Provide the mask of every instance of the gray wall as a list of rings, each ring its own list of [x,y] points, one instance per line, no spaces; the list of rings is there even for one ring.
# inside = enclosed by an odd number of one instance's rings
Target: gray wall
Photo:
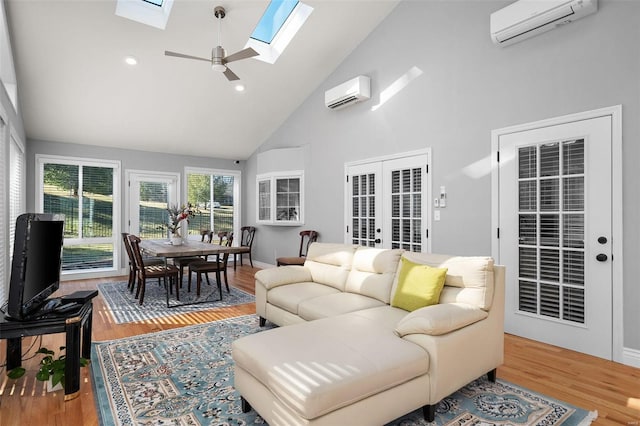
[[[288,228],[259,225],[256,237],[254,259],[273,264],[276,255],[295,253],[299,239],[297,233],[304,228],[319,230],[321,242],[343,241],[343,170],[345,162],[430,147],[433,153],[432,190],[446,184],[448,195],[448,207],[442,211],[442,221],[434,222],[430,233],[434,252],[465,254],[491,254],[491,192],[489,175],[474,178],[462,173],[462,169],[488,156],[491,148],[490,133],[493,129],[619,104],[623,104],[624,288],[624,347],[640,350],[640,287],[636,284],[640,272],[637,213],[640,209],[638,182],[640,91],[640,1],[600,0],[598,13],[539,36],[505,48],[494,46],[489,39],[489,14],[511,2],[507,1],[403,1],[377,28],[258,150],[305,145],[306,222],[303,228]],[[360,74],[372,77],[372,100],[338,111],[324,108],[324,91]],[[245,223],[255,223],[255,190],[256,152],[247,162],[245,170]],[[379,102],[379,93],[414,66],[424,73],[374,112],[370,108]]]
[[[39,154],[121,161],[121,193],[124,197],[126,185],[124,171],[131,169],[136,170],[181,173],[181,200],[187,198],[183,191],[185,179],[184,171],[185,167],[197,167],[230,170],[242,170],[244,163],[237,164],[232,160],[190,156],[177,156],[173,154],[167,154],[142,151],[108,148],[95,146],[34,140],[29,139],[27,146],[27,190],[27,199],[26,205],[27,211],[35,211],[35,155]],[[120,214],[122,218],[126,217],[124,198],[123,199]],[[120,256],[122,260],[120,267],[124,266],[124,256]]]

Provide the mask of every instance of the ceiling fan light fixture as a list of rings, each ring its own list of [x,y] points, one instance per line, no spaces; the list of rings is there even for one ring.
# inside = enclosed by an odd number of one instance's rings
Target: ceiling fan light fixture
[[[212,69],[215,71],[223,72],[227,70],[227,68],[224,64],[214,63],[212,65]]]

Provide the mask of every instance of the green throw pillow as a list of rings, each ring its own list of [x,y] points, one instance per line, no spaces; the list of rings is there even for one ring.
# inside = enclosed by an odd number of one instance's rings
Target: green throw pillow
[[[398,280],[398,284],[391,305],[409,311],[413,311],[426,306],[437,304],[444,285],[447,268],[435,268],[427,265],[419,264],[410,261],[405,258],[401,258],[402,263]]]

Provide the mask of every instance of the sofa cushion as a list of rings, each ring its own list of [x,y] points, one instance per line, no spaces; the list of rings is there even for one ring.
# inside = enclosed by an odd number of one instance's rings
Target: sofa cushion
[[[343,244],[317,243],[310,244],[304,265],[309,271],[313,282],[324,284],[335,288],[341,291],[345,290],[345,283],[352,265],[353,256],[357,246]]]
[[[412,262],[403,257],[401,260],[401,266],[398,275],[398,284],[391,303],[392,306],[411,311],[427,306],[437,304],[446,278],[447,268],[434,268],[427,265]]]
[[[237,366],[245,370],[263,384],[281,401],[305,419],[313,419],[371,396],[428,373],[429,355],[424,349],[413,343],[399,338],[392,330],[372,324],[369,320],[354,313],[268,330],[238,339],[233,344],[233,358]]]
[[[267,301],[271,304],[294,314],[299,315],[299,304],[305,300],[340,292],[336,289],[326,285],[310,282],[303,282],[272,288],[267,294]]]
[[[385,306],[385,304],[376,299],[358,294],[345,292],[336,293],[305,300],[300,303],[298,309],[298,315],[308,321],[328,317],[379,306]]]
[[[449,303],[460,302],[477,306],[485,310],[489,310],[493,299],[494,287],[494,275],[493,268],[494,262],[491,257],[475,256],[451,256],[438,254],[406,252],[402,256],[413,262],[440,268],[448,268],[445,285],[440,296],[440,303]],[[398,283],[396,274],[393,293]]]
[[[462,303],[448,303],[429,306],[413,311],[398,322],[395,331],[401,337],[410,334],[417,334],[440,335],[445,334],[481,320],[488,317],[488,313],[478,307]]]
[[[257,283],[261,284],[264,288],[269,289],[279,286],[294,283],[312,281],[311,275],[308,269],[300,266],[295,266],[285,266],[277,268],[271,268],[263,269],[255,273],[255,279]]]
[[[402,250],[397,250],[381,249],[365,247],[358,247],[353,257],[352,268],[348,276],[346,284],[345,291],[371,297],[388,304],[390,300],[391,290]]]

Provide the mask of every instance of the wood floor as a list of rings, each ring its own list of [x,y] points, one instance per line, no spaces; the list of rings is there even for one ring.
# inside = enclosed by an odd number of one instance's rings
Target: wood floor
[[[510,335],[505,335],[505,364],[498,369],[498,377],[513,383],[589,410],[598,410],[599,416],[595,425],[615,425],[640,426],[640,370],[619,364]],[[98,420],[91,382],[89,368],[83,368],[80,397],[65,403],[62,392],[47,393],[43,383],[35,380],[36,360],[22,362],[28,370],[27,374],[19,380],[7,380],[5,368],[0,369],[0,426],[25,425],[98,425]],[[100,295],[94,301],[93,340],[98,341],[115,339],[243,315],[255,313],[255,304],[249,304],[136,323],[115,324]],[[253,275],[257,270],[244,265],[235,272],[229,267],[229,280],[232,285],[249,292],[254,293]],[[77,290],[95,289],[98,283],[115,281],[111,278],[69,282],[63,283],[57,295],[67,294]],[[43,336],[42,345],[55,349],[64,344],[64,335]],[[23,353],[27,350],[33,341],[34,346],[25,357],[30,356],[38,347],[39,343],[36,338],[27,337],[23,341]],[[0,364],[5,365],[5,340],[0,345]]]

